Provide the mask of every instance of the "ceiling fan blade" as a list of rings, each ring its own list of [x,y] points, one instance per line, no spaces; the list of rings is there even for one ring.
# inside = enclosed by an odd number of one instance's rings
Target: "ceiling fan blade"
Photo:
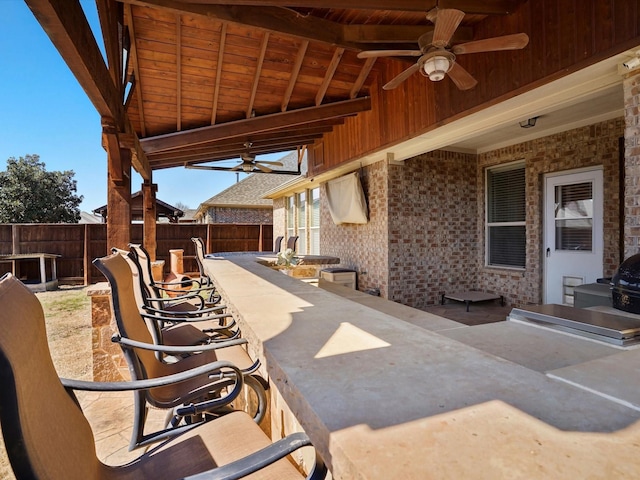
[[[234,171],[241,170],[242,168],[243,163],[241,163],[229,169],[230,171]]]
[[[382,87],[385,90],[390,90],[395,88],[399,85],[414,73],[418,71],[421,66],[417,63],[410,67],[405,70]]]
[[[457,63],[454,63],[452,67],[447,74],[460,90],[468,90],[474,88],[477,84],[477,80],[473,76]]]
[[[449,44],[450,41],[457,28],[464,17],[465,13],[456,9],[438,9],[432,43],[435,47],[444,47]]]
[[[255,162],[258,163],[271,165],[278,166],[284,166],[284,164],[282,162],[278,161],[258,161],[260,162]]]
[[[371,50],[369,51],[362,51],[357,54],[357,57],[361,59],[368,58],[386,57],[393,56],[421,56],[422,52],[418,50]]]
[[[265,173],[271,173],[273,170],[260,163],[256,163],[255,166],[256,167],[260,170]]]
[[[453,53],[457,55],[462,54],[476,53],[509,50],[515,50],[524,48],[529,42],[528,34],[522,33],[508,35],[479,40],[457,45],[452,48]]]

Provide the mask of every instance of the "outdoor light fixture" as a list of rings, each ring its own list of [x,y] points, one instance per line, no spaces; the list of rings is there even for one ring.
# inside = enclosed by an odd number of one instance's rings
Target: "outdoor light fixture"
[[[455,55],[443,49],[439,49],[428,53],[423,57],[423,61],[421,69],[421,73],[428,77],[431,81],[441,81],[452,67],[455,60]]]
[[[425,61],[423,68],[425,73],[430,80],[435,81],[441,81],[445,76],[446,72],[448,72],[451,66],[449,59],[443,56],[435,56]]]
[[[626,61],[622,64],[626,69],[631,70],[632,70],[640,66],[640,59],[636,56],[627,61]]]
[[[527,120],[519,122],[520,127],[523,128],[531,128],[535,126],[537,121],[537,118],[539,117],[532,117],[528,119]]]

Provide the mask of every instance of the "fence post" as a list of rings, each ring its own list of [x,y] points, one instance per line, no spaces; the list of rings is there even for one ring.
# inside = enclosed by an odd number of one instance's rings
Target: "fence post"
[[[19,239],[20,229],[19,225],[13,224],[12,225],[12,254],[18,254],[22,253],[21,250],[20,243]]]
[[[92,266],[90,255],[90,231],[89,224],[85,224],[84,227],[83,260],[84,282],[85,287],[91,283],[91,264]]]

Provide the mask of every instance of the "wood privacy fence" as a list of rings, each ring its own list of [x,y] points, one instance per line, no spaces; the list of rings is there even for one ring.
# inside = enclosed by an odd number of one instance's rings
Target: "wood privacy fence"
[[[0,224],[0,255],[36,253],[47,253],[60,255],[57,261],[57,275],[60,283],[75,284],[88,284],[105,281],[104,277],[91,262],[95,258],[105,256],[111,247],[106,241],[106,224]],[[221,224],[158,224],[156,235],[157,241],[156,260],[165,260],[164,275],[168,274],[170,265],[170,249],[184,249],[184,272],[198,271],[194,258],[195,250],[191,237],[199,237],[205,240],[207,252],[240,251],[271,251],[273,247],[273,225]],[[133,224],[131,234],[132,243],[143,243],[143,224]],[[23,266],[22,273],[37,278],[38,268],[36,262]],[[7,263],[0,263],[0,275],[12,270],[11,265]]]

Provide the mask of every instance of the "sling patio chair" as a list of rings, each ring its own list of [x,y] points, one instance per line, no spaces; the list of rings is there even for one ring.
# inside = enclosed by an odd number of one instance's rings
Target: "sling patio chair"
[[[204,279],[183,276],[189,280],[177,280],[170,282],[161,282],[154,280],[152,273],[152,265],[150,255],[142,245],[132,243],[128,246],[134,254],[136,260],[141,266],[141,278],[144,282],[145,286],[149,289],[153,299],[163,299],[164,304],[163,309],[168,309],[169,304],[188,301],[201,308],[218,306],[220,298],[212,287],[206,284],[211,283],[208,277]]]
[[[141,315],[145,320],[151,331],[155,343],[169,345],[193,345],[207,343],[219,339],[239,338],[240,332],[232,315],[223,312],[225,306],[221,305],[211,308],[204,308],[204,303],[192,302],[189,294],[183,299],[156,298],[156,289],[151,288],[145,280],[144,272],[148,265],[143,266],[140,262],[135,250],[141,246],[131,244],[129,251],[115,248],[111,248],[113,253],[119,253],[127,262],[130,268],[133,279],[134,294]],[[198,299],[203,300],[200,296],[195,294]]]
[[[283,242],[284,237],[282,236],[277,236],[274,242],[274,248],[273,252],[275,253],[279,253],[281,250],[282,240]]]
[[[299,236],[290,236],[287,241],[287,243],[286,248],[295,251],[296,249],[297,242],[299,238]]]
[[[236,412],[205,423],[184,426],[160,432],[155,438],[159,442],[148,451],[126,465],[112,466],[102,463],[97,457],[93,432],[75,395],[74,390],[110,392],[144,389],[169,388],[173,382],[189,382],[191,378],[213,375],[240,386],[243,381],[238,369],[228,362],[216,362],[191,371],[152,380],[123,382],[96,382],[58,378],[49,350],[42,306],[35,295],[13,275],[9,273],[0,278],[0,419],[4,441],[13,472],[18,480],[33,479],[131,480],[146,479],[223,479],[230,480],[240,478],[280,480],[300,480],[304,478],[286,457],[289,453],[311,444],[305,433],[296,433],[273,443],[245,412]],[[319,459],[307,479],[320,480],[327,472]]]
[[[207,255],[204,240],[199,237],[192,237],[191,239],[194,244],[196,253],[195,258],[198,267],[199,273],[203,286],[207,286],[213,289],[211,295],[211,301],[215,301],[219,302],[221,298],[216,289],[213,281],[207,273],[203,263]]]
[[[226,414],[237,408],[243,408],[250,411],[257,424],[264,418],[267,401],[264,380],[254,373],[260,365],[258,361],[253,361],[243,346],[248,341],[239,338],[202,345],[190,346],[172,346],[157,344],[141,315],[135,299],[131,270],[125,259],[118,252],[106,257],[95,259],[92,263],[106,276],[111,288],[111,306],[119,333],[111,339],[122,347],[132,380],[152,379],[181,372],[216,361],[228,361],[237,367],[242,374],[245,388],[243,398],[238,398],[236,404],[219,405],[215,400],[220,394],[219,389],[209,390],[210,380],[206,375],[178,385],[136,392],[134,396],[134,427],[130,444],[130,449],[145,445],[148,439],[144,434],[144,426],[148,405],[162,409],[168,409],[167,424],[178,425],[182,421],[195,422]],[[245,406],[241,400],[248,396]]]

